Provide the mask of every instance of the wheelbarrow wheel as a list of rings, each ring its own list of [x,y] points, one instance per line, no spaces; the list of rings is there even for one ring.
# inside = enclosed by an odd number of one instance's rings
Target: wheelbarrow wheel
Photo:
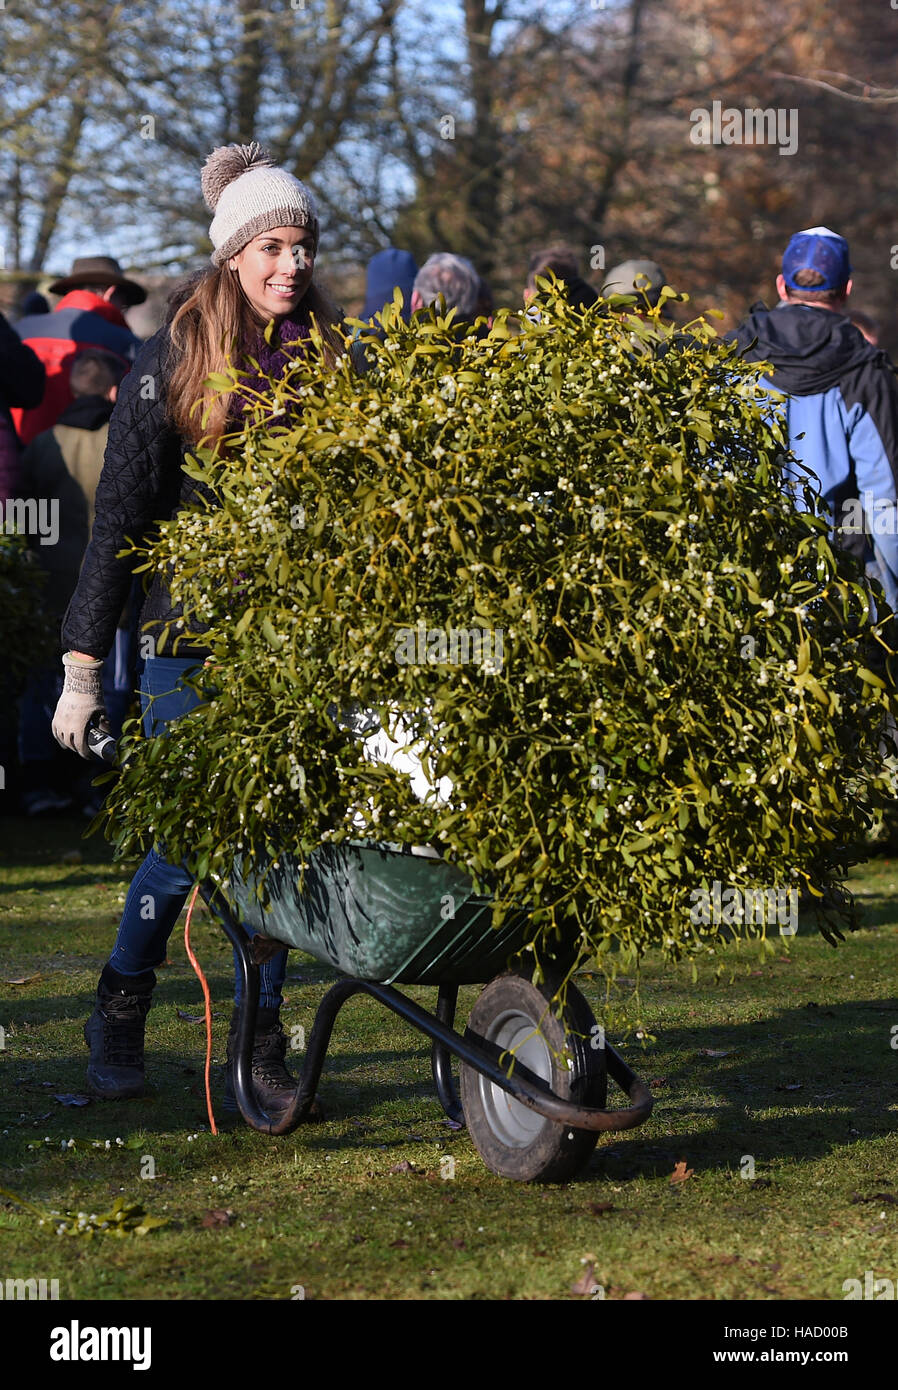
[[[518,1061],[546,1082],[558,1098],[581,1105],[602,1108],[606,1105],[607,1081],[604,1050],[595,1046],[595,1019],[585,999],[573,985],[568,985],[565,1008],[560,1019],[548,1007],[554,990],[548,985],[537,987],[521,975],[503,974],[484,987],[468,1019],[466,1039],[475,1044],[484,1040],[514,1054]],[[461,1098],[468,1132],[487,1167],[496,1174],[520,1181],[565,1182],[586,1163],[598,1140],[598,1132],[577,1130],[542,1117],[506,1092],[464,1061],[460,1070]],[[565,1066],[565,1053],[571,1065]]]

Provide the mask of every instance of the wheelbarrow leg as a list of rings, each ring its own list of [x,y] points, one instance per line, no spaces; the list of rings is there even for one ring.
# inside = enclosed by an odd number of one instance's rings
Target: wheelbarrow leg
[[[305,1063],[292,1100],[287,1109],[275,1119],[267,1115],[257,1102],[252,1085],[252,1056],[260,991],[259,968],[254,958],[252,944],[223,896],[210,881],[205,881],[200,890],[206,902],[218,918],[235,951],[242,981],[242,1003],[239,1009],[233,1073],[234,1091],[240,1113],[249,1125],[260,1132],[279,1135],[291,1132],[304,1119],[312,1105],[336,1014],[344,1001],[362,987],[359,981],[349,980],[337,981],[318,1008],[307,1048]]]
[[[452,1072],[452,1056],[448,1049],[435,1039],[432,1044],[431,1055],[432,1072],[438,1096],[443,1109],[449,1119],[458,1124],[464,1124],[463,1109],[456,1089]],[[436,1013],[436,1018],[448,1028],[453,1028],[458,992],[457,986],[439,986]]]
[[[235,1041],[233,1065],[233,1087],[239,1110],[245,1114],[248,1103],[257,1109],[252,1099],[252,1057],[260,993],[260,970],[253,957],[251,941],[234,917],[227,902],[211,883],[203,883],[201,892],[209,907],[218,917],[235,951],[242,984],[242,1001],[238,1009],[237,1032]]]

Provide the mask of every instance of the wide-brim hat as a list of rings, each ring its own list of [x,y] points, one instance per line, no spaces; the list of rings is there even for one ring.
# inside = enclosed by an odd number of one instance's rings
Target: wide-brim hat
[[[114,258],[103,256],[75,258],[69,275],[58,280],[49,286],[49,292],[55,295],[61,295],[87,285],[116,286],[127,300],[129,306],[143,303],[147,297],[147,291],[136,282],[129,279],[123,274],[121,266]]]

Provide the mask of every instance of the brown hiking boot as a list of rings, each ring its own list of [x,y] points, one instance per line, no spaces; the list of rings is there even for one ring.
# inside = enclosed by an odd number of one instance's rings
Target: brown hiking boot
[[[252,1079],[254,1095],[261,1108],[274,1120],[288,1108],[296,1091],[297,1081],[288,1071],[285,1064],[287,1036],[280,1022],[278,1009],[260,1008],[257,1013],[252,1059]],[[234,1008],[229,1031],[227,1049],[227,1079],[223,1106],[226,1111],[234,1112],[238,1110],[233,1084],[233,1063],[236,1044],[239,1013]],[[324,1114],[314,1101],[305,1119],[322,1119]]]

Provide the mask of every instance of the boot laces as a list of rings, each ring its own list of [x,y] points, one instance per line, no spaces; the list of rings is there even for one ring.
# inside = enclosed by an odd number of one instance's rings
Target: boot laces
[[[100,1011],[103,1018],[103,1042],[104,1060],[107,1064],[125,1067],[140,1067],[143,1062],[143,1051],[145,1020],[150,1004],[149,997],[134,995],[111,995],[104,1000]]]
[[[255,1036],[253,1052],[252,1073],[254,1078],[267,1086],[282,1089],[295,1090],[296,1084],[285,1066],[286,1036],[279,1025],[270,1031]]]

